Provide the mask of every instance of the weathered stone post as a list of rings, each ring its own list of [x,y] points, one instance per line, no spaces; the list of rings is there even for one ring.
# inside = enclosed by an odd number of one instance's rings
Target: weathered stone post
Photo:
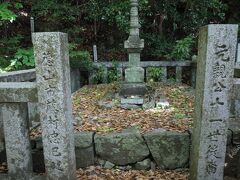
[[[4,129],[5,141],[7,158],[8,172],[8,179],[12,179],[27,180],[32,177],[32,158],[30,140],[29,136],[28,117],[28,109],[27,102],[37,102],[37,92],[35,83],[25,82],[23,83],[0,83],[0,117],[3,121]],[[1,175],[0,179],[4,178]]]
[[[209,25],[200,29],[198,56],[197,75],[195,114],[192,144],[190,168],[190,180],[219,180],[223,179],[223,173],[224,167],[226,146],[228,123],[230,112],[230,102],[233,83],[234,64],[236,52],[238,25]]]
[[[72,107],[71,100],[70,77],[69,59],[67,34],[56,32],[47,32],[45,33],[33,33],[33,39],[34,51],[36,63],[36,74],[38,90],[39,107],[42,130],[43,145],[46,170],[48,179],[53,180],[72,180],[76,179],[76,174],[75,176],[76,169],[74,145],[73,127],[72,120]]]
[[[125,71],[125,83],[123,87],[123,89],[125,88],[129,90],[130,89],[141,89],[143,88],[144,78],[144,70],[140,65],[140,53],[141,51],[144,47],[144,40],[139,38],[139,28],[141,27],[139,23],[138,10],[138,0],[130,0],[131,4],[130,19],[130,34],[128,40],[127,39],[124,43],[124,47],[127,49],[128,53],[129,61],[129,66]]]

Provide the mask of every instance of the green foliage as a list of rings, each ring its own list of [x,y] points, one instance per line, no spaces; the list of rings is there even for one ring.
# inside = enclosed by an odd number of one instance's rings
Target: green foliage
[[[93,71],[91,72],[93,76],[92,79],[92,80],[94,84],[105,83],[109,83],[114,82],[119,80],[118,71],[118,63],[114,61],[113,62],[113,68],[107,69],[107,67],[103,65],[96,67],[98,66],[94,66]]]
[[[119,79],[118,72],[118,65],[117,61],[113,61],[113,68],[109,69],[108,68],[107,77],[107,82],[110,83],[116,81],[120,80]]]
[[[185,39],[178,40],[176,41],[176,45],[174,46],[172,51],[168,58],[170,59],[179,60],[189,60],[189,59],[191,56],[191,54],[190,54],[192,46],[194,42],[193,38],[191,35],[184,38]]]
[[[90,54],[82,49],[90,51],[94,42],[98,45],[99,59],[109,60],[111,57],[122,60],[125,56],[123,49],[123,42],[127,39],[129,28],[130,0],[81,0],[40,0],[31,0],[25,1],[13,0],[11,1],[1,1],[0,6],[0,43],[0,66],[2,69],[9,66],[18,49],[27,49],[32,46],[29,28],[29,20],[30,16],[34,17],[37,31],[62,31],[69,34],[69,42],[79,44],[74,50],[70,52],[71,66],[74,67],[80,66],[89,69],[93,68],[90,60],[78,60],[81,59],[90,59]],[[195,41],[199,27],[211,23],[239,23],[240,15],[238,9],[240,2],[235,0],[224,1],[218,0],[157,0],[139,0],[140,5],[139,10],[141,29],[141,35],[145,40],[145,47],[142,53],[142,60],[164,60],[169,59],[184,60],[189,58],[192,54],[196,54],[196,45]],[[115,78],[114,73],[109,73],[109,79]],[[187,36],[192,33],[192,36]],[[103,58],[108,57],[108,59]]]
[[[2,25],[4,21],[8,21],[12,22],[16,19],[17,15],[12,11],[10,10],[11,6],[11,4],[7,2],[3,2],[5,3],[1,3],[0,6],[0,25]],[[20,4],[18,3],[17,7],[19,7]]]
[[[91,71],[93,67],[93,62],[91,61],[91,57],[89,52],[87,51],[81,51],[77,50],[76,45],[74,44],[70,44],[69,47],[69,53],[70,63],[70,67],[75,68],[80,68],[87,71]]]
[[[5,37],[1,39],[0,40],[0,68],[7,70],[14,70],[14,68],[10,68],[11,60],[15,58],[14,57],[19,48],[20,44],[21,41],[23,37],[19,35],[13,37],[7,38],[9,37]],[[9,68],[7,69],[4,68],[8,67],[9,65]]]
[[[155,67],[151,67],[147,69],[148,73],[148,77],[151,82],[153,79],[154,82],[158,82],[162,79],[163,73],[163,72],[162,68]]]
[[[32,48],[28,49],[18,49],[16,53],[15,54],[14,59],[11,60],[11,64],[5,69],[7,70],[17,70],[33,68],[35,67],[35,64],[33,50]]]
[[[142,38],[144,38],[145,42],[145,46],[146,46],[143,51],[144,54],[149,57],[153,57],[155,59],[163,58],[171,51],[173,44],[172,39],[161,35],[156,33],[143,33]]]
[[[93,75],[92,78],[92,82],[95,84],[106,83],[107,77],[106,67],[103,65],[102,65],[98,67],[94,66],[96,67],[94,67],[92,72],[89,72]]]

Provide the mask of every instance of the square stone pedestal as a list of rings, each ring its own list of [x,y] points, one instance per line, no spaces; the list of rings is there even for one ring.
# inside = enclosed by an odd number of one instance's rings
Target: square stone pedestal
[[[123,83],[121,89],[119,93],[119,95],[124,96],[133,96],[137,95],[142,96],[146,94],[147,92],[147,88],[145,84],[146,83]]]

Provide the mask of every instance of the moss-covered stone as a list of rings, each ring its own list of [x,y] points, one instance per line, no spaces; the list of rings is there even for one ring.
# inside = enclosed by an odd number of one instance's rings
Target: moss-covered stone
[[[177,132],[167,131],[160,129],[148,133],[144,135],[144,137],[151,153],[158,166],[163,169],[174,169],[186,167],[188,163],[189,158],[190,144],[190,138],[188,133],[181,133]]]
[[[138,162],[139,161],[141,161],[149,155],[149,151],[142,137],[138,131],[134,130],[130,131],[129,129],[129,131],[125,131],[121,133],[114,133],[106,135],[96,135],[95,138],[95,148],[97,156],[98,156],[102,159],[109,161],[117,165],[125,165]]]

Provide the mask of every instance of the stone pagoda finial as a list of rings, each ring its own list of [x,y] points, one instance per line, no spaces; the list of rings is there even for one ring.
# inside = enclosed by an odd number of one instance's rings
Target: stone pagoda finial
[[[138,5],[139,7],[138,0],[131,0],[131,4],[130,19],[130,37],[131,35],[134,36],[139,36],[139,28],[141,27],[139,23],[138,10]]]
[[[144,40],[141,40],[139,37],[139,30],[141,26],[140,26],[139,22],[138,7],[139,5],[138,0],[130,0],[131,5],[130,3],[131,8],[130,13],[130,33],[129,37],[127,41],[125,41],[124,46],[130,52],[140,52],[144,47]]]

